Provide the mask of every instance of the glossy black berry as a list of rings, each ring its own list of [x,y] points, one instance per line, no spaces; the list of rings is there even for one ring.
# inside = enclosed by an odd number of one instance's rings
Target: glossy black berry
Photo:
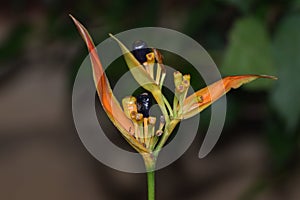
[[[151,99],[151,95],[150,95],[147,93],[143,93],[139,95],[138,95],[136,99],[137,99],[137,109],[138,113],[142,113],[144,117],[149,117],[149,114],[150,108],[152,105]]]
[[[140,40],[138,40],[134,42],[132,46],[133,51],[132,52],[136,59],[142,64],[147,60],[146,57],[147,54],[151,52],[150,48],[148,48],[148,46],[145,41]]]

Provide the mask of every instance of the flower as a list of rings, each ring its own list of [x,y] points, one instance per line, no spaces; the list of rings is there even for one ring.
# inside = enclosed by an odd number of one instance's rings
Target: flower
[[[123,98],[122,103],[123,110],[118,101],[112,92],[108,79],[104,72],[94,44],[88,32],[83,25],[70,15],[87,46],[89,52],[93,70],[94,79],[98,95],[102,105],[109,118],[118,129],[131,146],[145,158],[146,166],[150,158],[153,167],[156,157],[178,123],[182,120],[192,117],[202,111],[232,89],[235,89],[246,83],[248,83],[259,78],[263,78],[276,79],[276,77],[264,75],[250,75],[228,76],[202,89],[187,97],[187,92],[190,86],[191,75],[184,75],[177,71],[173,74],[174,78],[175,93],[172,107],[163,94],[161,89],[166,75],[166,72],[160,52],[156,49],[149,49],[143,41],[139,41],[134,44],[134,54],[128,50],[126,46],[113,35],[109,34],[119,45],[123,53],[127,65],[136,81],[146,90],[151,94],[161,109],[162,115],[158,120],[152,116],[148,116],[148,110],[151,105],[149,101],[150,94],[144,93],[136,97],[130,96]],[[155,131],[155,124],[159,122],[159,128]],[[156,72],[153,71],[156,64]]]

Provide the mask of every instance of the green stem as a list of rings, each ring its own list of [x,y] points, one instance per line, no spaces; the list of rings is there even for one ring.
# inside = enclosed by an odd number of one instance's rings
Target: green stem
[[[148,171],[147,173],[148,193],[148,200],[155,200],[155,171]]]
[[[169,112],[170,113],[170,117],[173,117],[173,111],[168,101],[164,95],[163,98],[165,105],[166,105]]]
[[[143,153],[141,154],[144,160],[145,165],[147,172],[148,193],[148,200],[155,200],[155,170],[156,160],[161,149],[165,143],[168,138],[170,134],[176,126],[180,121],[179,119],[175,119],[177,120],[173,120],[169,123],[166,124],[168,125],[167,127],[164,134],[165,134],[158,145],[155,151],[150,153]]]
[[[147,172],[147,176],[148,194],[148,200],[155,200],[155,170],[156,156],[153,155],[155,154],[149,153],[151,154],[147,153],[149,154],[143,154],[143,160],[144,158],[145,165]]]
[[[173,119],[170,123],[166,123],[165,128],[165,130],[162,136],[162,137],[159,142],[155,149],[154,153],[153,151],[155,157],[157,157],[164,144],[165,144],[170,135],[176,126],[180,121],[180,119]]]

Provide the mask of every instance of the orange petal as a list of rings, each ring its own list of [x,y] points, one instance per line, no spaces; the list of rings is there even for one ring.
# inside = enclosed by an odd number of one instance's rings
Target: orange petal
[[[102,105],[109,118],[122,134],[125,138],[136,150],[144,152],[148,152],[148,150],[143,146],[132,136],[133,134],[134,128],[133,124],[131,120],[127,118],[121,107],[119,103],[113,94],[108,80],[105,74],[101,63],[95,46],[88,32],[84,26],[71,15],[70,15],[83,39],[85,42],[89,51],[93,70],[94,81],[96,86],[98,95]]]
[[[262,78],[277,79],[276,77],[263,75],[243,75],[239,76],[229,76],[222,79],[212,84],[207,87],[200,90],[196,92],[187,98],[186,98],[184,102],[183,113],[183,118],[189,118],[197,114],[202,111],[229,91],[233,88],[234,89],[238,88],[242,85],[250,82],[259,78]]]

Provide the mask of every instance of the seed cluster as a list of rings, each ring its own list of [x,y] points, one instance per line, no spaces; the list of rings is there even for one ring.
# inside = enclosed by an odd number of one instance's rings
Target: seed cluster
[[[132,134],[138,142],[139,142],[145,147],[151,150],[155,148],[156,143],[158,142],[159,136],[163,135],[165,125],[167,125],[165,117],[161,116],[159,120],[159,124],[156,130],[156,117],[150,116],[149,111],[152,105],[152,101],[151,96],[147,93],[143,93],[135,97],[131,96],[125,97],[122,101],[123,108],[126,115],[134,124],[134,131]],[[158,50],[149,48],[147,44],[143,41],[139,40],[133,43],[132,49],[132,53],[136,59],[140,62],[147,73],[155,82],[161,89],[166,75],[166,70],[163,64],[162,56]],[[177,71],[174,75],[175,92],[173,104],[173,109],[169,103],[164,96],[163,98],[164,102],[168,110],[169,115],[166,117],[173,119],[182,119],[184,101],[186,97],[190,84],[190,75],[183,75]]]
[[[136,97],[130,96],[123,98],[122,103],[124,111],[127,117],[133,121],[134,127],[134,131],[133,136],[142,144],[147,148],[153,150],[158,140],[158,137],[162,135],[164,126],[165,125],[165,121],[163,116],[160,117],[160,122],[157,131],[155,131],[156,117],[149,116],[149,112],[151,105],[151,101],[149,93],[143,93]]]

